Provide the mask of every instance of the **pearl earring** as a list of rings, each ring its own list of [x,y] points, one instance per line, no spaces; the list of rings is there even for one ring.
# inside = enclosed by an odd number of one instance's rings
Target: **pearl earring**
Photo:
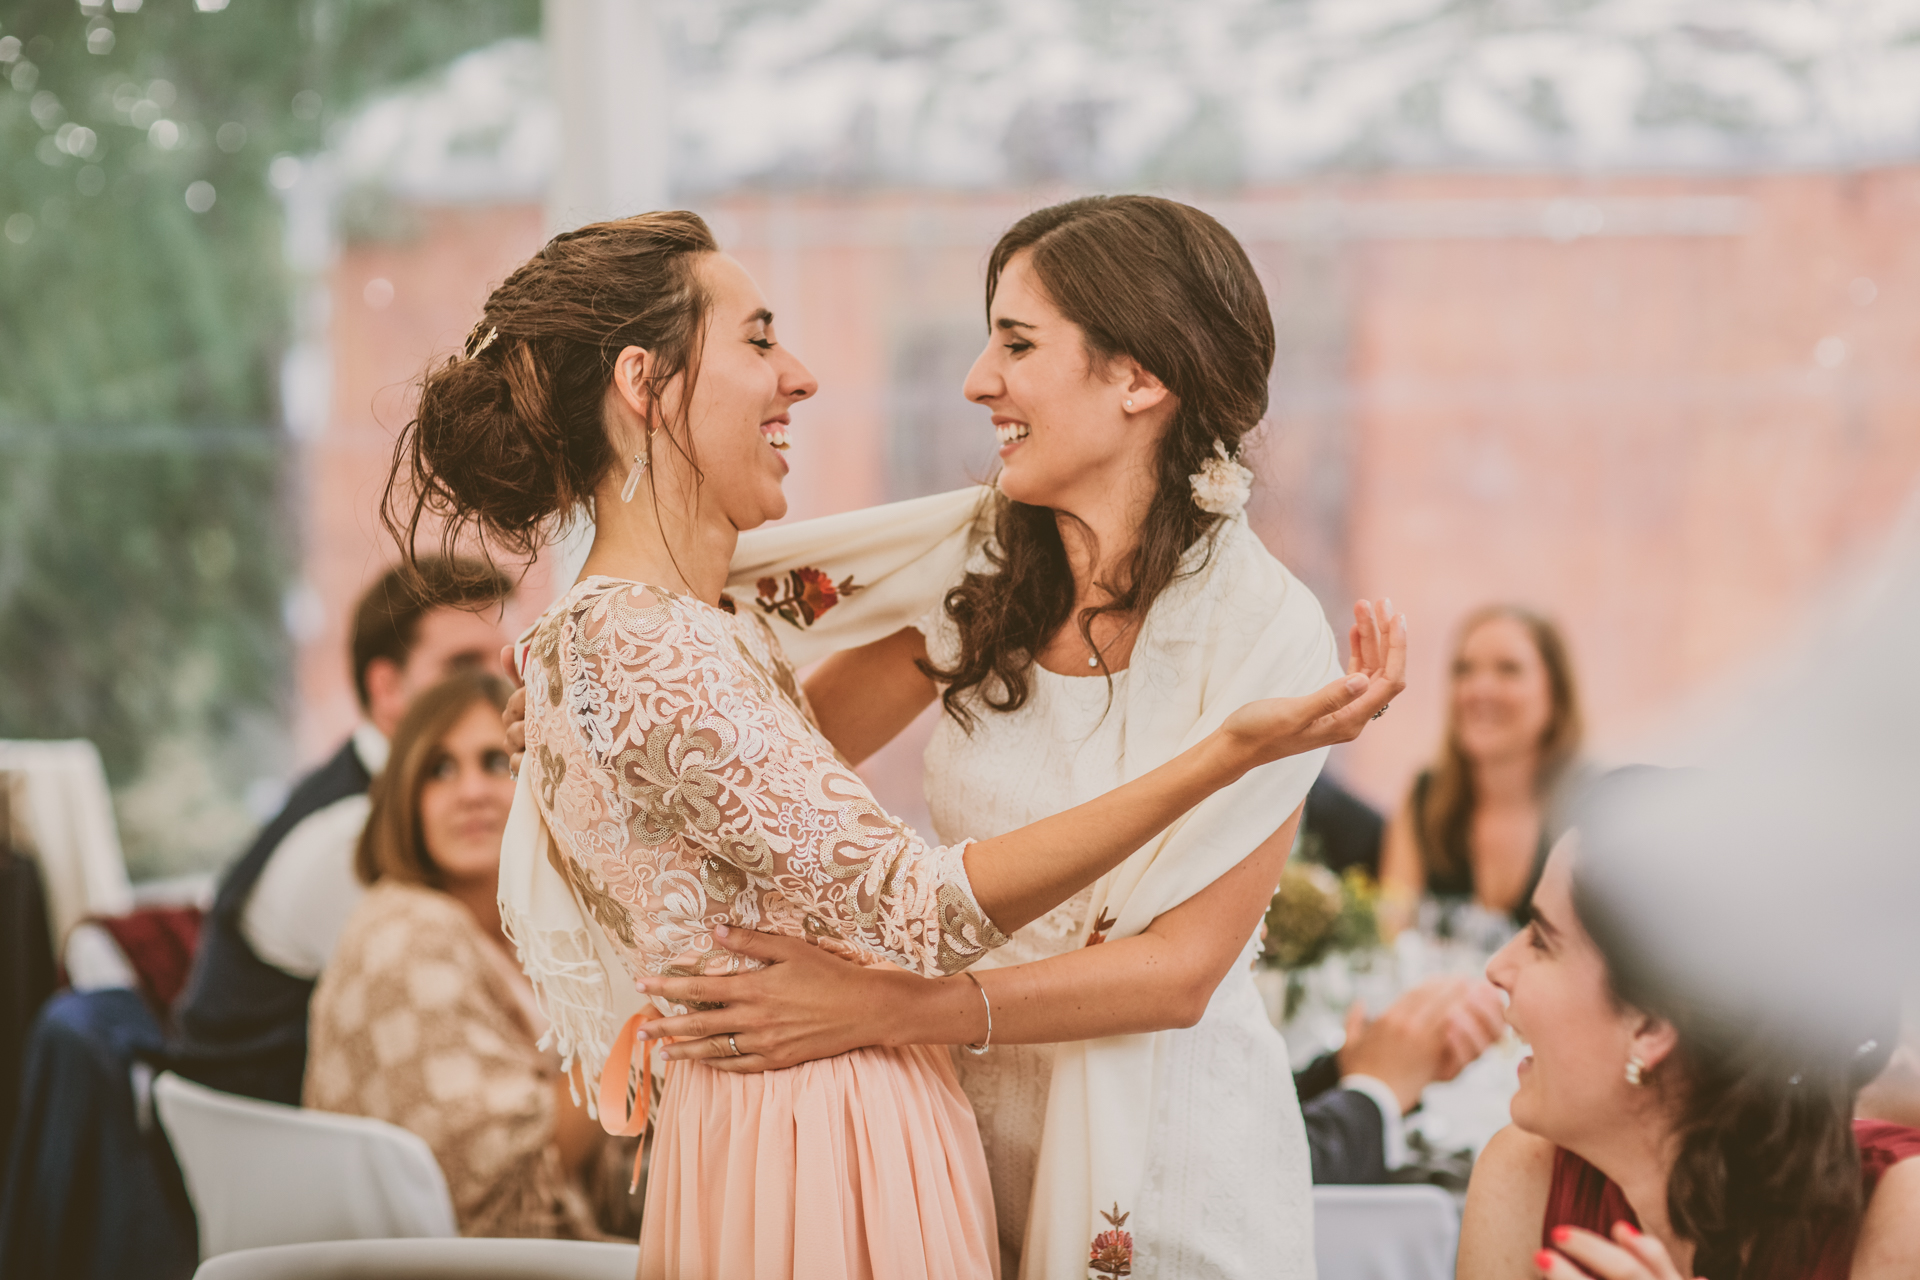
[[[1134,406],[1134,401],[1130,398],[1125,401],[1125,407],[1131,410]]]
[[[1640,1087],[1643,1083],[1642,1075],[1646,1065],[1643,1059],[1636,1053],[1630,1056],[1626,1064],[1625,1073],[1625,1079],[1630,1086]]]

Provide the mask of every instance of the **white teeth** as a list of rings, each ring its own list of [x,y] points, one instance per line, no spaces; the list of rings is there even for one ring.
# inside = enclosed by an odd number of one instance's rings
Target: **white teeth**
[[[1030,433],[1030,427],[1024,423],[1009,423],[996,425],[995,429],[998,440],[1002,445],[1025,439]]]
[[[784,427],[777,425],[765,431],[765,437],[774,449],[787,450],[790,446]]]

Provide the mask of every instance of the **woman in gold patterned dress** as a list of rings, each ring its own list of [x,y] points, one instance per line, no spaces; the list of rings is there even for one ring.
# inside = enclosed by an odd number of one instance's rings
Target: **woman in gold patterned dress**
[[[465,671],[421,693],[395,732],[391,763],[374,785],[369,819],[357,851],[356,870],[369,889],[350,917],[313,998],[304,1103],[314,1109],[379,1118],[409,1129],[426,1141],[445,1175],[459,1227],[464,1235],[613,1239],[635,1219],[623,1172],[632,1148],[607,1136],[573,1100],[556,1056],[536,1047],[547,1027],[500,928],[497,894],[500,842],[513,792],[498,714],[506,693],[503,680]]]
[[[591,507],[595,539],[578,583],[544,614],[521,647],[528,706],[522,797],[539,811],[555,866],[613,945],[631,984],[671,974],[727,974],[744,963],[715,942],[731,927],[803,937],[851,958],[929,976],[990,1037],[990,1010],[977,984],[958,974],[1012,932],[1089,884],[1185,811],[1258,765],[1351,737],[1398,687],[1402,650],[1307,697],[1250,702],[1191,750],[1092,802],[990,840],[934,848],[884,810],[820,733],[783,652],[762,617],[733,611],[723,592],[739,532],[783,515],[789,409],[816,390],[811,374],[774,337],[773,316],[751,280],[692,213],[662,213],[589,226],[557,238],[494,291],[464,353],[427,374],[417,415],[400,440],[386,514],[404,548],[431,512],[444,534],[530,555],[579,503]],[[943,1049],[871,1047],[782,1071],[733,1076],[694,1062],[672,1064],[658,1108],[641,1244],[641,1276],[980,1276],[998,1273],[991,1194],[972,1114]],[[626,1057],[619,1044],[601,1096],[618,1104]]]

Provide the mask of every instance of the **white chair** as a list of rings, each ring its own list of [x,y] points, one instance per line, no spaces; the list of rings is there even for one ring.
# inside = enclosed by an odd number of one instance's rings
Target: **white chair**
[[[1314,1187],[1316,1256],[1320,1280],[1450,1280],[1454,1276],[1459,1230],[1459,1212],[1452,1195],[1430,1184],[1381,1186],[1318,1186]]]
[[[458,1232],[445,1179],[427,1144],[417,1135],[382,1121],[288,1107],[214,1091],[168,1072],[154,1080],[155,1108],[180,1165],[198,1222],[201,1258],[271,1245],[416,1237],[455,1237]]]
[[[441,1240],[400,1239],[326,1242],[244,1250],[209,1259],[196,1270],[193,1280],[360,1280],[376,1276],[383,1280],[633,1280],[638,1268],[638,1246],[558,1240],[510,1239],[463,1239]]]

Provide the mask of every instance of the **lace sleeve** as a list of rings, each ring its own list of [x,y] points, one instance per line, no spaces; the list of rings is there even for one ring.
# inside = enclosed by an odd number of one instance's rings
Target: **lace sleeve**
[[[964,844],[935,847],[886,812],[805,716],[775,653],[726,616],[654,590],[624,588],[581,601],[553,654],[571,728],[585,743],[587,761],[633,856],[645,850],[677,851],[686,874],[705,895],[690,895],[686,915],[704,914],[695,901],[725,900],[732,922],[754,928],[781,899],[804,914],[804,931],[831,937],[920,973],[953,973],[1006,940],[977,904],[963,864]],[[670,871],[661,872],[657,894],[671,898]]]

